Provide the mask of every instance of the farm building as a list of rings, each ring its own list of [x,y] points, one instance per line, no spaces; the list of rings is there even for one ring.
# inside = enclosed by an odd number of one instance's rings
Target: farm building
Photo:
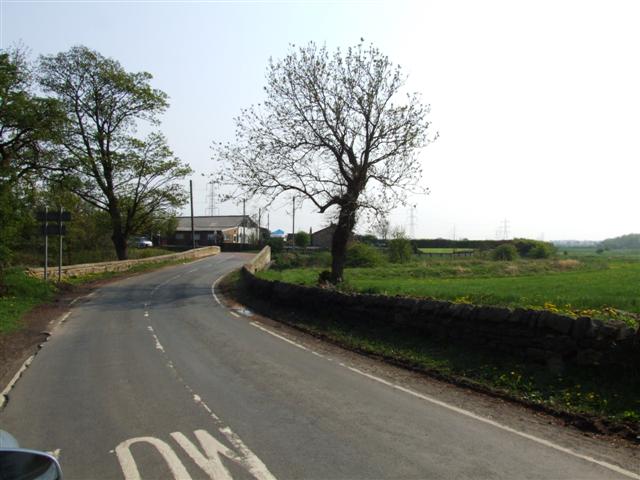
[[[331,249],[332,241],[336,226],[335,224],[332,224],[327,227],[312,233],[310,245],[314,247],[322,248],[327,249]]]
[[[194,216],[194,237],[196,246],[201,246],[220,245],[224,243],[245,244],[257,243],[260,234],[260,230],[256,222],[252,220],[249,216],[237,215],[229,215],[227,216]],[[177,217],[178,224],[174,235],[169,239],[168,243],[172,245],[192,245],[191,230],[191,217]]]

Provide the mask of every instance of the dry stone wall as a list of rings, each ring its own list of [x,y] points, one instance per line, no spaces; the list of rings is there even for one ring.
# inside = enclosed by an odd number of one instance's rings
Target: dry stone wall
[[[71,278],[94,273],[125,271],[138,264],[160,262],[184,259],[195,259],[213,255],[220,253],[220,247],[216,246],[209,246],[172,254],[151,257],[139,259],[94,263],[63,266],[61,272],[62,278]],[[31,268],[26,271],[31,275],[40,278],[44,278],[44,268]],[[57,265],[53,265],[48,268],[47,276],[53,279],[57,279],[58,270]]]
[[[605,322],[587,317],[574,318],[546,311],[470,305],[428,299],[362,294],[346,294],[330,289],[302,286],[257,278],[254,274],[255,270],[245,268],[242,272],[243,283],[250,293],[276,306],[297,308],[312,312],[338,313],[351,321],[392,323],[424,335],[449,341],[470,344],[483,348],[517,355],[528,361],[557,366],[567,362],[583,365],[613,364],[628,368],[636,368],[640,361],[640,333],[622,322]]]

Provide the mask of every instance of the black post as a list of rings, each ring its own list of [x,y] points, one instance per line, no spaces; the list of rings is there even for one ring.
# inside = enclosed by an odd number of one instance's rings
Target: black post
[[[62,232],[62,217],[63,209],[61,206],[59,209],[58,228],[59,242],[58,277],[58,283],[62,282],[61,281],[62,259],[63,239]]]
[[[191,217],[191,226],[192,244],[192,248],[195,249],[196,247],[195,241],[194,224],[194,218],[193,201],[192,180],[190,180],[190,195]]]
[[[47,232],[48,222],[47,223],[48,208],[49,207],[45,206],[45,218],[44,223],[45,245],[45,251],[44,274],[44,278],[46,282],[48,279],[48,236]]]

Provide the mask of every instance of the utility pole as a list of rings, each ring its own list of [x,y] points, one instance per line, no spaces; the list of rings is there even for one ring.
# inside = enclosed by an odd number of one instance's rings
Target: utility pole
[[[259,207],[258,212],[258,243],[260,244],[262,240],[261,223],[261,219],[262,209],[263,208]]]
[[[291,241],[292,243],[292,247],[295,243],[295,195],[292,200],[293,204],[292,213],[292,237]]]
[[[190,189],[190,199],[191,221],[191,231],[192,247],[194,250],[196,246],[195,241],[194,217],[193,199],[193,195],[192,180],[189,181]]]
[[[247,243],[244,241],[246,240],[245,235],[245,228],[246,208],[246,201],[247,200],[243,199],[243,211],[242,230],[242,242],[243,244]]]
[[[410,227],[409,234],[411,239],[415,239],[415,210],[417,206],[417,205],[413,204],[415,205],[411,205],[410,210]]]
[[[270,232],[270,212],[268,212],[267,217],[267,228]]]

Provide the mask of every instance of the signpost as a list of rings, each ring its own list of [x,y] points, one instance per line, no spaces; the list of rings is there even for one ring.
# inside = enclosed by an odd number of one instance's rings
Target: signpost
[[[36,219],[42,222],[42,233],[45,238],[45,251],[44,274],[45,281],[48,281],[48,235],[57,235],[59,239],[58,277],[58,282],[61,281],[62,260],[63,242],[63,238],[66,234],[66,227],[63,223],[71,220],[70,212],[63,211],[62,207],[60,207],[59,211],[49,211],[47,206],[43,211],[38,211],[36,214]],[[48,222],[56,222],[51,224]]]

